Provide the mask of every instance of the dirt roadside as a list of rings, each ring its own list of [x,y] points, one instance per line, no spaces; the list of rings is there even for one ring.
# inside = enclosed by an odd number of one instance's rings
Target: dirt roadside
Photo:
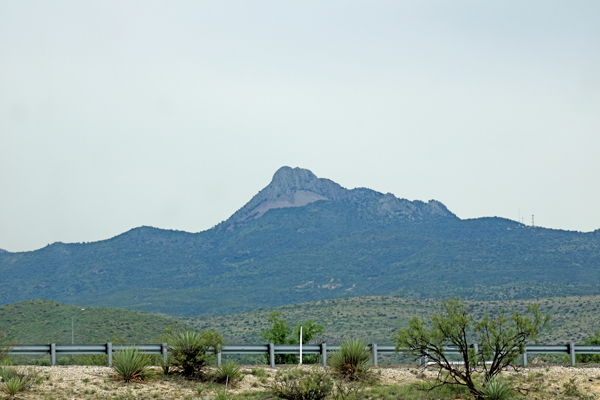
[[[202,394],[210,396],[223,389],[222,385],[208,384],[180,379],[175,377],[163,378],[160,374],[160,369],[156,370],[157,376],[144,383],[125,383],[116,379],[113,370],[107,367],[89,366],[54,366],[52,367],[16,367],[25,370],[35,371],[41,378],[39,383],[18,397],[28,399],[60,400],[65,399],[101,399],[105,398],[128,399],[187,399],[199,398],[198,387],[204,388]],[[552,366],[550,367],[534,367],[505,372],[503,376],[517,386],[524,390],[528,398],[537,399],[558,398],[573,397],[600,398],[600,368]],[[381,385],[400,385],[419,381],[432,380],[438,375],[435,370],[403,366],[395,368],[375,368],[375,373]],[[277,370],[262,366],[243,366],[244,378],[228,390],[232,394],[250,391],[265,391],[270,384]]]

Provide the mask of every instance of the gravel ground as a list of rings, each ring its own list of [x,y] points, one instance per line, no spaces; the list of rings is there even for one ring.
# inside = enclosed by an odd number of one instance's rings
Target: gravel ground
[[[111,368],[92,366],[55,366],[51,367],[16,367],[25,370],[34,371],[41,377],[40,382],[29,390],[18,396],[23,399],[43,399],[47,400],[80,399],[198,399],[198,386],[205,388],[201,396],[212,396],[218,390],[222,390],[222,385],[193,382],[174,377],[165,378],[159,374],[160,370],[156,370],[157,376],[145,383],[125,383],[116,379]],[[578,398],[572,396],[574,389],[580,394],[579,398],[589,398],[600,397],[600,368],[575,368],[559,366],[522,368],[517,371],[506,372],[504,376],[512,381],[515,386],[520,387],[528,399]],[[437,373],[431,368],[425,370],[415,367],[400,366],[395,368],[378,368],[374,371],[381,385],[399,385],[434,379]],[[250,391],[264,391],[272,381],[277,369],[261,367],[243,367],[244,378],[229,390],[232,395]],[[256,372],[257,368],[265,371],[261,374]]]

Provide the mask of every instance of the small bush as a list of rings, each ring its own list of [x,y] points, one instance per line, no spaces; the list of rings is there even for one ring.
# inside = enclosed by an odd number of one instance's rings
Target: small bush
[[[137,349],[133,347],[129,347],[114,354],[112,367],[118,377],[126,382],[137,381],[143,381],[150,377],[152,373],[149,368],[151,365],[151,360],[147,355],[139,353]]]
[[[334,371],[336,373],[349,380],[361,379],[367,376],[370,369],[371,351],[367,348],[367,344],[363,341],[359,340],[349,340],[342,343],[339,350],[332,353],[332,354],[328,361],[329,365]]]
[[[365,398],[362,394],[364,386],[361,382],[357,381],[349,382],[343,379],[339,379],[334,382],[334,388],[332,396],[332,400],[355,400]]]
[[[502,380],[497,377],[494,377],[487,382],[480,390],[480,392],[484,399],[489,400],[507,400],[512,398],[513,392],[513,388],[509,383]]]
[[[234,362],[232,361],[228,363],[217,368],[213,374],[213,381],[224,384],[227,382],[232,383],[241,379],[243,374],[240,370],[240,367],[236,366]]]
[[[267,371],[263,368],[252,367],[251,370],[251,374],[258,378],[267,377],[268,375]]]
[[[583,363],[600,363],[600,354],[576,354],[576,362]],[[600,345],[600,331],[596,330],[593,334],[589,336],[580,344],[585,345]]]
[[[321,368],[316,367],[308,370],[304,369],[296,368],[278,371],[274,381],[271,386],[270,391],[273,396],[287,400],[320,400],[325,398],[332,393],[333,381],[331,377]]]
[[[188,331],[169,335],[167,341],[171,347],[171,353],[174,359],[173,365],[181,375],[191,378],[197,378],[204,379],[206,376],[204,369],[221,349],[223,344],[223,340],[220,334],[209,329],[201,332]]]
[[[583,397],[583,395],[577,386],[575,382],[575,378],[571,378],[569,382],[563,384],[564,391],[564,395],[570,397]]]

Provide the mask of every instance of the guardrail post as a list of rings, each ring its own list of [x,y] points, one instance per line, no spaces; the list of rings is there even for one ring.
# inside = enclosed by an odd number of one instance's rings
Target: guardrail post
[[[572,341],[569,345],[570,358],[571,366],[575,367],[575,345]]]
[[[372,362],[374,367],[377,368],[378,366],[378,356],[377,345],[376,343],[372,343],[371,345],[372,357]]]
[[[167,365],[168,359],[168,344],[166,343],[162,343],[161,346],[161,353],[163,357],[163,361],[164,365]]]
[[[321,344],[321,350],[322,364],[323,366],[327,366],[327,347],[326,342],[322,343]]]
[[[275,367],[275,358],[274,349],[274,345],[273,343],[269,343],[269,353],[270,367],[273,368]]]
[[[475,361],[477,362],[479,350],[478,352],[478,343],[473,343],[473,347],[475,352]],[[483,360],[483,363],[485,363],[485,360]]]
[[[112,359],[113,351],[112,344],[111,342],[107,342],[106,345],[107,363],[109,367],[112,366]]]
[[[222,363],[222,354],[220,350],[217,354],[217,366],[220,367],[221,367]]]
[[[522,353],[523,361],[523,366],[526,367],[527,367],[528,360],[527,359],[527,352],[526,347],[523,354]]]
[[[56,345],[55,343],[51,343],[50,346],[50,351],[51,365],[56,365]]]

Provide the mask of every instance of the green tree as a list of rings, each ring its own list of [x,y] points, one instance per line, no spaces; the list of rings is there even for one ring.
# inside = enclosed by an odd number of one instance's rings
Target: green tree
[[[324,333],[324,327],[316,322],[309,320],[301,324],[297,324],[293,330],[282,317],[280,311],[275,311],[271,313],[268,321],[272,326],[261,332],[261,337],[269,343],[278,344],[299,344],[300,336],[300,328],[302,325],[302,334],[303,344],[307,344],[316,339]],[[275,357],[275,364],[294,364],[298,363],[298,356],[291,354],[277,354]],[[318,355],[308,355],[303,357],[303,362],[307,364],[318,362]]]
[[[476,323],[460,298],[442,301],[439,312],[431,316],[431,325],[427,327],[425,321],[415,317],[410,320],[408,328],[402,328],[392,335],[397,351],[401,351],[416,359],[424,357],[439,367],[438,384],[433,387],[449,384],[467,386],[474,398],[484,399],[483,388],[474,381],[474,373],[482,373],[485,386],[522,353],[527,342],[536,341],[542,329],[549,325],[550,315],[543,316],[537,304],[529,305],[525,316],[514,309],[510,318],[504,309],[494,318],[486,314]],[[464,364],[453,363],[446,354],[446,346],[455,346]],[[478,349],[470,345],[470,343],[478,343]]]

